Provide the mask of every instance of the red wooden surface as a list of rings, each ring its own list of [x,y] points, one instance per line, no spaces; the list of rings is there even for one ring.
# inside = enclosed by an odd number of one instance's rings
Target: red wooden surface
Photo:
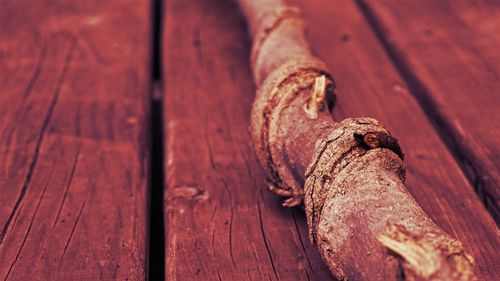
[[[169,1],[167,5],[164,39],[165,101],[167,137],[166,144],[167,167],[166,194],[167,255],[166,266],[168,280],[262,280],[324,280],[328,275],[324,267],[315,268],[319,260],[315,250],[308,250],[312,268],[303,258],[304,253],[289,218],[290,210],[282,209],[264,188],[264,180],[251,152],[248,133],[249,113],[254,90],[251,84],[247,50],[249,46],[239,12],[227,1]],[[463,241],[467,250],[475,256],[479,275],[485,280],[499,279],[497,247],[499,243],[496,225],[474,192],[459,166],[430,123],[376,37],[360,10],[352,1],[320,1],[293,1],[302,8],[310,29],[309,37],[314,51],[330,65],[339,87],[338,105],[334,113],[337,120],[350,116],[369,115],[382,120],[400,140],[407,155],[408,173],[407,185],[412,194],[436,222],[454,236]],[[294,213],[305,250],[309,248],[305,235],[306,227],[302,217]]]
[[[7,0],[0,3],[0,245],[0,279],[5,280],[144,280],[146,275],[147,173],[148,169],[145,125],[149,84],[149,5],[148,1],[49,1]]]
[[[150,58],[152,54],[151,0],[98,1],[53,1],[3,0],[0,5],[0,275],[3,280],[142,280],[147,278],[148,211],[148,192],[149,172],[149,136],[154,128],[148,127],[151,83]],[[333,114],[336,119],[365,115],[380,119],[399,140],[406,154],[408,189],[437,224],[462,241],[475,258],[480,280],[500,280],[499,231],[475,190],[493,215],[498,215],[499,156],[495,112],[500,102],[494,88],[497,84],[499,8],[495,1],[393,1],[289,0],[303,9],[313,51],[330,66],[338,86],[338,101]],[[331,276],[315,249],[308,242],[306,220],[301,210],[282,208],[280,199],[265,189],[265,177],[253,153],[248,129],[250,110],[255,92],[249,65],[249,42],[243,17],[232,0],[164,0],[162,49],[165,170],[165,280],[331,280]]]
[[[500,222],[500,175],[498,167],[500,160],[500,148],[498,140],[500,125],[497,118],[500,101],[499,89],[500,53],[498,49],[500,42],[498,31],[500,27],[500,1],[451,1],[386,1],[380,2],[364,1],[382,29],[382,36],[392,47],[395,58],[401,66],[420,86],[416,93],[427,108],[431,119],[435,119],[439,126],[438,130],[448,142],[458,161],[464,168],[474,187],[497,221]]]
[[[264,189],[265,178],[251,148],[248,126],[249,122],[249,112],[255,91],[248,65],[249,45],[243,20],[232,1],[215,2],[210,0],[174,0],[166,3],[164,34],[164,76],[165,86],[166,168],[165,216],[166,230],[166,280],[331,280],[330,274],[315,250],[309,245],[304,214],[281,207],[281,200]]]

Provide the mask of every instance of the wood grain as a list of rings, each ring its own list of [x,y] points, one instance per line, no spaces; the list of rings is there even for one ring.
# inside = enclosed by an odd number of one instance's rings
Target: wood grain
[[[146,129],[149,82],[149,1],[45,1],[8,0],[2,2],[0,12],[0,186],[0,279],[5,280],[144,280],[146,276],[147,194],[148,159]]]
[[[303,216],[278,206],[278,200],[264,190],[264,179],[251,150],[247,131],[250,106],[254,94],[248,60],[248,42],[243,34],[244,27],[234,5],[225,1],[178,1],[167,2],[164,39],[165,99],[167,137],[166,146],[167,167],[166,194],[167,253],[166,270],[168,280],[252,280],[256,279],[285,280],[326,280],[330,278],[318,256],[305,239],[305,226]],[[361,14],[353,3],[340,1],[331,5],[325,1],[303,2],[299,3],[311,27],[310,37],[314,51],[330,65],[340,86],[338,108],[334,111],[337,119],[355,115],[370,115],[382,120],[401,141],[407,154],[408,164],[408,187],[423,207],[440,226],[464,242],[467,249],[476,257],[479,275],[489,281],[499,277],[496,248],[499,242],[495,224],[478,199],[455,161],[432,127]]]
[[[386,1],[376,4],[372,1],[363,1],[374,19],[371,24],[378,28],[379,32],[393,54],[393,58],[404,72],[407,79],[417,86],[416,95],[438,127],[439,132],[447,142],[479,195],[498,223],[500,223],[500,175],[497,170],[500,163],[500,149],[498,145],[500,126],[496,119],[500,102],[500,95],[496,92],[500,85],[500,54],[498,50],[500,37],[497,33],[500,27],[500,1]]]
[[[407,172],[406,186],[419,203],[437,224],[455,237],[464,242],[465,247],[476,259],[478,275],[485,280],[495,280],[500,278],[498,247],[500,242],[496,225],[474,192],[460,168],[429,122],[427,117],[411,94],[410,90],[392,63],[361,12],[352,1],[334,1],[320,0],[312,2],[295,0],[291,2],[303,9],[304,16],[309,25],[309,38],[313,51],[330,66],[338,85],[338,102],[333,114],[337,121],[348,116],[370,116],[378,119],[399,139],[406,156]]]
[[[280,199],[265,190],[265,179],[251,147],[248,127],[250,110],[255,91],[248,61],[250,43],[247,39],[243,18],[232,1],[192,0],[174,0],[166,2],[164,33],[163,59],[165,88],[166,164],[166,258],[166,280],[330,280],[331,276],[316,250],[309,245],[304,215],[300,211],[282,208]]]

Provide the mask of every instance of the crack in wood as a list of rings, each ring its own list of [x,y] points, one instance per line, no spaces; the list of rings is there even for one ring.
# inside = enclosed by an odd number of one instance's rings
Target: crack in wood
[[[10,214],[7,220],[0,233],[0,244],[2,243],[5,237],[8,228],[11,222],[13,217],[20,205],[23,200],[32,178],[38,159],[41,145],[43,141],[44,136],[51,118],[60,94],[60,89],[65,78],[67,72],[69,68],[69,64],[72,58],[73,53],[76,48],[76,39],[71,36],[71,44],[67,52],[63,68],[62,69],[61,74],[57,82],[54,94],[50,103],[37,139],[35,145],[33,156],[26,176],[23,185],[14,205],[13,209]]]

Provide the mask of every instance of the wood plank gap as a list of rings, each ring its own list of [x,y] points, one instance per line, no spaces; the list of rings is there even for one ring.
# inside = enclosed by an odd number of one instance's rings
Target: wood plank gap
[[[149,204],[149,241],[148,280],[164,280],[165,276],[165,232],[163,206],[164,180],[164,172],[163,129],[162,123],[163,117],[163,113],[161,101],[151,98],[151,116],[149,132],[150,132],[150,152],[151,158]],[[160,94],[160,89],[157,82],[153,91]],[[153,94],[153,97],[159,95]]]
[[[151,72],[152,88],[150,100],[150,124],[149,128],[150,144],[150,161],[149,202],[149,231],[148,280],[165,280],[165,231],[163,207],[164,181],[165,176],[164,171],[164,164],[163,135],[164,131],[162,123],[163,117],[162,95],[161,40],[163,17],[163,0],[152,0],[151,5]]]
[[[162,30],[163,14],[163,0],[152,0],[151,5],[151,17],[152,21],[151,36],[151,52],[152,56],[151,67],[152,67],[151,72],[153,81],[155,81],[161,84],[161,74],[162,76],[161,63],[162,56],[161,47]],[[162,91],[153,91],[153,94],[160,93]],[[160,98],[160,96],[153,96],[153,98]]]
[[[473,161],[456,140],[451,127],[445,120],[447,119],[438,110],[437,105],[434,101],[430,92],[424,84],[415,74],[402,55],[398,51],[389,41],[386,36],[384,28],[373,12],[363,0],[356,0],[355,2],[369,24],[372,30],[380,42],[388,56],[403,79],[409,88],[410,92],[422,109],[439,136],[453,156],[483,204],[498,225],[500,222],[500,217],[496,216],[495,204],[492,205],[488,202],[495,202],[495,198],[490,194],[482,189],[483,183],[482,178],[474,166]]]

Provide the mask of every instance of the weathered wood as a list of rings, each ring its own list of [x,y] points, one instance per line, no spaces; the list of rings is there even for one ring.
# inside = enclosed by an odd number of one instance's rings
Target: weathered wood
[[[406,156],[407,172],[406,186],[424,209],[440,226],[463,242],[467,250],[476,258],[478,276],[486,280],[493,280],[500,277],[500,271],[498,265],[499,256],[496,250],[500,242],[497,227],[477,197],[457,164],[428,121],[427,118],[411,95],[407,86],[394,67],[357,7],[350,1],[296,1],[289,1],[296,4],[302,9],[309,26],[309,38],[313,51],[330,66],[338,86],[338,98],[334,113],[335,119],[341,119],[347,116],[372,116],[382,121],[400,141]]]
[[[238,279],[328,280],[329,276],[319,257],[306,240],[304,218],[295,211],[291,213],[279,206],[279,199],[264,191],[264,179],[251,151],[248,132],[249,112],[254,90],[248,65],[248,41],[245,37],[242,23],[229,1],[178,1],[167,1],[164,39],[165,99],[167,137],[166,146],[166,196],[167,252],[166,271],[168,280],[231,280]],[[339,118],[351,115],[371,115],[384,121],[401,140],[407,153],[409,189],[423,207],[440,226],[463,241],[467,249],[476,257],[479,275],[487,279],[494,279],[498,274],[495,263],[498,257],[494,250],[498,242],[497,232],[493,222],[474,194],[460,170],[414,100],[356,7],[350,2],[302,1],[307,21],[311,23],[311,37],[313,48],[332,68],[340,88],[339,103],[334,115]],[[301,235],[297,235],[294,218]]]
[[[0,279],[5,280],[144,280],[146,276],[147,194],[148,155],[146,138],[149,82],[149,2],[136,0],[124,1],[27,1],[9,0],[2,2],[0,10],[0,181]]]
[[[250,44],[242,18],[232,1],[193,0],[174,0],[166,2],[164,44],[164,58],[166,149],[166,190],[165,195],[167,247],[166,252],[166,280],[330,280],[331,276],[315,249],[309,245],[304,215],[298,211],[283,208],[279,199],[265,190],[265,179],[250,144],[249,127],[249,113],[255,90],[248,64]]]
[[[405,176],[402,152],[396,138],[372,118],[348,118],[338,122],[333,121],[328,101],[333,99],[333,83],[327,67],[310,52],[310,47],[305,37],[302,20],[297,8],[286,6],[282,0],[239,0],[251,28],[253,77],[258,88],[252,109],[251,122],[252,139],[260,163],[267,171],[276,193],[287,198],[283,205],[289,207],[304,204],[311,240],[318,248],[324,261],[338,280],[477,280],[472,259],[463,248],[462,243],[450,237],[431,220],[412,197],[404,185]]]
[[[500,28],[500,2],[496,1],[384,1],[378,4],[371,1],[363,1],[373,15],[372,24],[378,27],[381,37],[387,42],[395,60],[407,77],[418,89],[414,92],[428,110],[428,113],[437,125],[440,133],[446,140],[479,195],[498,223],[500,223],[500,176],[497,169],[500,162],[500,149],[498,143],[500,124],[497,120],[500,96],[497,92],[500,85],[499,73],[500,69],[500,53],[498,49],[500,38],[497,32]]]

